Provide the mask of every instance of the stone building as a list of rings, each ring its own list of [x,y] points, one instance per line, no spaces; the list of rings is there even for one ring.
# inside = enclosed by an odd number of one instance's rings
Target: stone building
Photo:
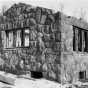
[[[83,80],[87,79],[88,73],[88,66],[87,62],[88,54],[87,55],[88,49],[88,40],[87,42],[88,34],[88,24],[81,19],[77,19],[74,17],[67,16],[59,12],[55,12],[50,9],[48,9],[40,7],[35,7],[22,3],[18,3],[20,4],[15,4],[4,13],[3,16],[0,16],[0,53],[0,61],[0,69],[3,70],[17,74],[27,74],[27,72],[31,71],[32,75],[35,73],[42,74],[45,78],[56,81],[65,83],[68,82],[74,82],[78,80]]]

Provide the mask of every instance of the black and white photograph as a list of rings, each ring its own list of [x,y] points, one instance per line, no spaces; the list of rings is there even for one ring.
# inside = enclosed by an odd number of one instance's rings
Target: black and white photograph
[[[88,88],[88,0],[0,0],[0,88]]]

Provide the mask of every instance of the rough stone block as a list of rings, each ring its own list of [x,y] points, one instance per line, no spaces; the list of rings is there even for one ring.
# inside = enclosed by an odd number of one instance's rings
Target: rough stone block
[[[42,66],[42,69],[44,72],[49,70],[48,69],[48,68],[46,63],[45,62]]]
[[[49,71],[48,75],[50,79],[56,80],[56,73],[52,72],[54,71]]]

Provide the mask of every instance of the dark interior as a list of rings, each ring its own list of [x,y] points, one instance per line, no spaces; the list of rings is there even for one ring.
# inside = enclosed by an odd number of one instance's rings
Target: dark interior
[[[42,72],[35,71],[31,71],[31,77],[39,79],[44,77],[43,76]]]
[[[86,79],[86,71],[80,71],[79,74],[79,79]]]

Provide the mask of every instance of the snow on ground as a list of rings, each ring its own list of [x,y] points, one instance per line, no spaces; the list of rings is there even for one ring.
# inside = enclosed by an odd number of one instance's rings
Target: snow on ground
[[[39,79],[34,81],[34,80],[23,79],[21,78],[19,79],[17,79],[16,84],[17,85],[13,88],[62,88],[60,84],[59,83],[55,83],[51,81],[49,81],[45,79]]]
[[[73,84],[66,84],[62,85],[59,83],[52,81],[42,78],[43,79],[35,79],[30,77],[32,76],[28,75],[22,75],[18,76],[8,73],[7,73],[0,71],[0,75],[1,75],[15,79],[15,85],[10,85],[0,82],[0,88],[88,88],[88,82],[83,83],[78,81],[79,82],[77,82]]]
[[[18,77],[15,75],[3,72],[0,72],[0,74],[1,74],[7,77],[14,78],[15,80],[15,85],[11,86],[13,85],[10,85],[3,83],[0,82],[0,88],[62,88],[64,87],[60,84],[53,81],[50,81],[43,78],[41,79],[34,79],[30,77],[28,78],[30,79],[25,78],[24,76],[20,77]]]

